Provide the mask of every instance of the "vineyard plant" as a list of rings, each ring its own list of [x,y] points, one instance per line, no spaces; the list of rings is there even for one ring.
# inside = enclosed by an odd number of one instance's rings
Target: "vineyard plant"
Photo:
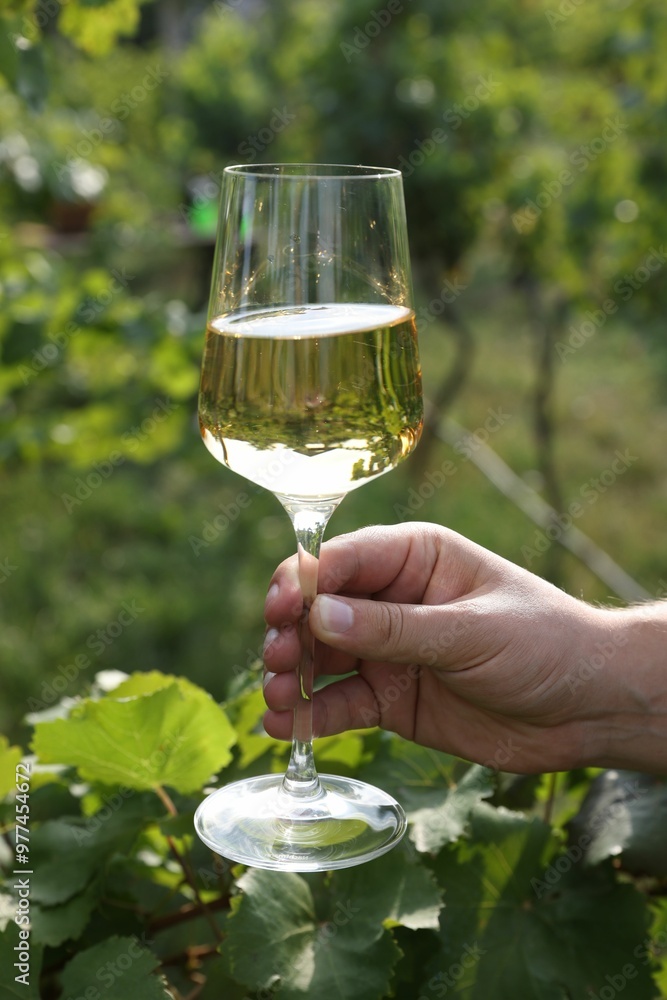
[[[368,163],[399,167],[404,179],[428,420],[420,447],[403,468],[351,494],[333,517],[331,532],[413,519],[441,522],[588,601],[620,604],[667,594],[665,439],[667,432],[666,282],[667,34],[664,0],[390,0],[2,0],[0,15],[0,457],[0,1000],[615,1000],[656,1000],[667,995],[667,782],[663,776],[593,769],[521,776],[521,748],[508,741],[480,764],[458,760],[372,728],[315,741],[320,771],[359,777],[391,792],[406,808],[410,827],[400,846],[369,864],[321,875],[246,870],[210,852],[194,835],[193,814],[207,792],[237,778],[285,769],[289,748],[264,734],[261,680],[262,608],[267,582],[294,543],[277,501],[216,465],[198,440],[197,395],[221,172],[224,164],[282,161]],[[601,678],[587,664],[575,697],[588,698]],[[386,699],[401,697],[388,676]]]
[[[659,997],[667,979],[667,905],[640,890],[664,880],[664,826],[667,804],[664,783],[631,773],[560,775],[555,794],[550,779],[502,777],[497,766],[471,765],[374,730],[322,739],[318,755],[322,769],[371,779],[397,795],[409,814],[409,833],[403,845],[369,864],[334,873],[305,875],[241,869],[206,850],[193,834],[193,812],[215,773],[223,781],[285,767],[285,747],[259,732],[263,698],[249,673],[245,690],[221,708],[208,694],[185,679],[149,671],[120,678],[99,674],[92,697],[36,715],[30,757],[11,745],[1,751],[4,828],[3,867],[11,872],[2,898],[6,924],[0,941],[2,997],[126,1000],[167,997],[375,1000],[392,997],[603,998],[621,991],[637,999]],[[498,746],[498,762],[512,754],[512,747]]]

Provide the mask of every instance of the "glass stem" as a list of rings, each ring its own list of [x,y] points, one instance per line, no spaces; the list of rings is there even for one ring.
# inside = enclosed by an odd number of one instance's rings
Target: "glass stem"
[[[343,497],[339,496],[312,503],[292,500],[285,497],[279,498],[290,518],[295,532],[297,542],[299,578],[303,599],[303,609],[299,625],[300,649],[300,660],[298,670],[300,697],[294,713],[293,739],[290,759],[283,782],[283,790],[293,796],[308,798],[320,795],[321,789],[313,757],[312,703],[314,676],[314,640],[311,634],[308,621],[310,608],[317,593],[319,556],[322,539],[329,519]]]

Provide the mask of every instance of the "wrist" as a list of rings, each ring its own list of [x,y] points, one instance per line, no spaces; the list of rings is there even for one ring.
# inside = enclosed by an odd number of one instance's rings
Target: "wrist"
[[[579,694],[586,717],[585,763],[596,766],[615,767],[667,774],[667,603],[652,603],[624,609],[592,609],[590,638],[584,655],[567,677],[575,697]]]

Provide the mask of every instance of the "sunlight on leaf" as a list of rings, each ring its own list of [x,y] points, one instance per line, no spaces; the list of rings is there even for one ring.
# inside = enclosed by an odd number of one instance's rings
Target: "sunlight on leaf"
[[[0,799],[15,791],[17,778],[16,773],[16,766],[22,758],[22,752],[20,747],[16,746],[10,746],[6,737],[0,735]]]
[[[226,715],[207,693],[187,680],[152,673],[144,675],[136,674],[99,701],[85,701],[73,709],[68,718],[36,725],[33,748],[42,762],[60,761],[77,767],[84,779],[136,789],[151,789],[163,784],[185,793],[197,790],[216,772],[229,763],[235,736]]]

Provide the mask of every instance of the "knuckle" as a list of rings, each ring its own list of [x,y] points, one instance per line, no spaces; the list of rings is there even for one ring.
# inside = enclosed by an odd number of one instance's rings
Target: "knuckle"
[[[404,619],[402,611],[399,605],[382,603],[377,605],[378,623],[378,629],[384,641],[385,646],[392,649],[396,648],[400,646],[404,629]]]

